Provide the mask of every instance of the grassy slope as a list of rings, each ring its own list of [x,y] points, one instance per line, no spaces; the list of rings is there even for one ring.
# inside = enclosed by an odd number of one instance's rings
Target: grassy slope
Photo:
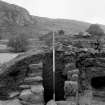
[[[66,31],[66,33],[76,33],[81,31],[85,31],[89,26],[90,24],[89,23],[72,20],[60,19],[53,19],[41,17],[34,16],[33,18],[36,20],[37,20],[37,25],[43,29],[44,30],[57,30],[62,29]]]

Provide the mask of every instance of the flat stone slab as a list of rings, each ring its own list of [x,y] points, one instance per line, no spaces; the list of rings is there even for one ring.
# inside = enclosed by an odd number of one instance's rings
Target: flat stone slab
[[[35,77],[29,77],[25,78],[24,82],[33,82],[34,81],[39,82],[43,80],[41,76],[37,76]]]
[[[50,100],[47,104],[48,105],[57,105],[57,104],[54,100]]]
[[[28,76],[31,77],[42,76],[42,72],[36,72],[38,73],[34,72],[36,73],[29,73]]]
[[[70,101],[57,101],[57,103],[56,101],[57,105],[76,105],[76,102]]]
[[[18,99],[13,99],[13,100],[1,101],[0,100],[0,105],[22,105]]]

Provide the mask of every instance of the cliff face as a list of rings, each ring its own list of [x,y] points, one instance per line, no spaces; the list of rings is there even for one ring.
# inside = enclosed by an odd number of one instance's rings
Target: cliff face
[[[31,30],[35,28],[32,26],[35,26],[36,21],[32,19],[32,17],[27,10],[21,7],[17,6],[13,4],[9,4],[2,1],[0,1],[0,36],[3,38],[7,38],[7,39],[15,35],[18,35],[22,33],[26,35],[27,36],[35,35],[35,32]]]
[[[6,3],[1,1],[0,2],[0,25],[3,25],[5,23],[16,24],[24,26],[26,24],[33,24],[34,22],[31,17],[27,10],[25,10],[25,9],[15,5]]]

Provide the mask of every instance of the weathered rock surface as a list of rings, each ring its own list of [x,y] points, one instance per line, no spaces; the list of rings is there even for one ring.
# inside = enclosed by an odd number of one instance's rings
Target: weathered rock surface
[[[47,105],[57,105],[55,101],[53,100],[49,100],[51,101],[48,101]]]
[[[25,34],[27,37],[29,33],[30,37],[34,36],[32,35],[37,33],[34,32],[34,28],[30,27],[33,26],[33,27],[35,26],[37,21],[34,19],[33,21],[32,17],[27,10],[21,7],[17,6],[13,4],[5,3],[7,2],[0,1],[0,27],[1,37],[3,38],[7,38],[7,39],[11,37],[13,37],[13,35]]]
[[[13,99],[13,100],[1,101],[0,100],[0,105],[22,105],[20,101],[17,99]]]
[[[68,71],[67,74],[67,78],[68,80],[72,80],[73,79],[73,75],[77,75],[78,77],[79,70],[77,69],[73,69],[75,70]]]
[[[21,7],[17,6],[13,4],[10,4],[0,1],[0,18],[1,16],[0,20],[0,24],[1,22],[4,26],[4,23],[8,22],[10,24],[15,24],[15,23],[19,25],[23,26],[28,23],[29,25],[29,23],[32,24],[34,22],[31,17],[27,10]]]
[[[43,96],[44,89],[42,85],[35,85],[31,86],[31,91],[35,94],[39,94]]]
[[[101,98],[105,97],[105,91],[104,93],[105,87],[104,83],[105,85],[105,53],[100,53],[92,54],[86,53],[86,54],[81,56],[77,62],[77,65],[79,69],[79,91],[80,89],[81,93],[84,93],[85,90],[91,90],[92,88],[92,93],[94,97],[101,97]]]
[[[57,103],[57,105],[76,105],[76,102],[74,101],[59,101],[55,103]]]
[[[78,85],[77,81],[65,81],[65,87],[64,85],[65,95],[66,99],[68,96],[74,96],[75,98],[78,87]]]
[[[0,99],[7,99],[11,98],[8,96],[10,96],[9,94],[19,91],[20,92],[25,89],[30,89],[31,87],[29,86],[39,84],[43,83],[42,82],[42,77],[40,76],[34,75],[30,77],[28,75],[30,71],[29,66],[29,64],[34,63],[38,64],[37,63],[42,59],[42,54],[40,51],[36,53],[34,51],[33,55],[32,53],[27,54],[29,55],[22,54],[24,55],[20,56],[5,64],[0,68],[2,68],[0,72],[0,92],[1,96],[0,94]],[[42,71],[40,70],[39,70],[40,73]],[[32,74],[36,74],[35,72]],[[34,69],[33,71],[35,71]],[[38,72],[38,70],[36,71]]]
[[[19,99],[24,100],[22,101],[29,102],[34,104],[43,103],[44,102],[43,97],[43,95],[41,94],[36,94],[38,95],[34,94],[31,90],[23,90],[23,91],[20,95]]]
[[[43,80],[41,76],[38,76],[34,77],[29,77],[25,78],[24,82],[35,82],[33,81],[37,82],[41,82]]]
[[[37,64],[30,64],[29,67],[31,70],[36,71],[41,69],[42,71],[42,62],[41,62]]]

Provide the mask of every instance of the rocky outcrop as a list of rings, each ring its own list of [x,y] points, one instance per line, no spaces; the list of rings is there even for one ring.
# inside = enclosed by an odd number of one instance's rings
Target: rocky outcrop
[[[32,37],[34,34],[35,36],[34,28],[35,30],[34,26],[36,26],[36,22],[35,18],[33,21],[32,17],[27,10],[21,7],[17,6],[13,4],[9,4],[5,2],[1,1],[0,2],[0,31],[1,35],[0,36],[3,38],[10,39],[8,38],[15,36],[13,35],[18,35],[23,33],[24,34],[27,36]],[[31,27],[32,26],[34,27]]]
[[[0,25],[3,25],[7,23],[10,24],[17,24],[23,26],[26,24],[30,24],[34,23],[34,22],[31,17],[28,11],[25,9],[21,7],[17,6],[13,4],[10,4],[0,1]]]

